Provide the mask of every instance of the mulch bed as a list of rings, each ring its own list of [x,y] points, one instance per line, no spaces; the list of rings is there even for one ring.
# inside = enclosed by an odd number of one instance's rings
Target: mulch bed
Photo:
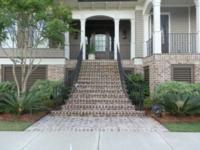
[[[156,117],[154,116],[155,119],[162,123],[179,123],[183,122],[188,123],[200,122],[200,116],[177,116],[165,115],[163,116],[159,118],[160,117]]]
[[[37,112],[39,113],[29,114],[24,114],[20,116],[16,116],[8,113],[4,114],[0,114],[0,121],[24,121],[35,122],[39,120],[43,117],[49,113],[47,112]]]
[[[146,111],[147,116],[151,116],[152,117],[156,120],[161,123],[179,123],[183,122],[187,123],[200,122],[200,115],[192,116],[173,116],[167,113],[164,114],[160,117],[155,116],[154,114],[149,111]]]

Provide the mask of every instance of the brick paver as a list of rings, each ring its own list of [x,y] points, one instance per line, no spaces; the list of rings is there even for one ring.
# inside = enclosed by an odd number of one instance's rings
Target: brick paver
[[[27,129],[27,131],[134,131],[138,132],[143,131],[158,132],[167,131],[167,129],[165,128],[159,123],[153,119],[149,117],[70,117],[54,116],[48,115],[37,122]]]

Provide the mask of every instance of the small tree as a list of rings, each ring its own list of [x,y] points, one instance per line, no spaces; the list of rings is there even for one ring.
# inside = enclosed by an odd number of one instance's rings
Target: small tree
[[[13,77],[17,87],[17,97],[18,101],[22,100],[27,90],[27,85],[28,79],[33,71],[36,69],[40,62],[41,61],[35,60],[34,49],[39,47],[44,44],[47,39],[51,39],[57,46],[63,45],[64,41],[64,32],[71,30],[70,25],[72,20],[71,15],[71,10],[67,7],[60,3],[56,2],[53,0],[0,0],[0,39],[1,47],[4,51],[7,56],[12,62],[12,66]],[[17,77],[16,70],[17,67],[20,67],[20,78]],[[5,42],[9,39],[9,43]]]

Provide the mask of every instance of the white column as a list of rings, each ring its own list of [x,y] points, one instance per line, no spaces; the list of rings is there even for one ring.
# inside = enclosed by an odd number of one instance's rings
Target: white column
[[[65,40],[65,48],[64,46],[65,53],[65,57],[66,59],[70,59],[70,43],[69,38],[70,40],[69,32],[65,32],[64,34]]]
[[[197,52],[200,53],[200,0],[195,0],[196,8],[196,28],[197,36],[197,40],[196,44]]]
[[[114,59],[117,60],[117,52],[119,45],[119,19],[115,19],[114,21],[115,25],[115,33],[114,46]]]
[[[154,29],[153,42],[153,46],[154,54],[160,54],[162,53],[161,48],[161,11],[160,13],[161,9],[161,0],[153,0],[153,7],[154,23]]]
[[[147,42],[149,39],[149,24],[148,26],[149,22],[149,15],[145,14],[144,15],[143,19],[144,21],[144,51],[143,56],[146,57],[147,57],[147,52],[148,54],[147,49]]]
[[[133,60],[131,59],[135,58],[135,19],[131,19],[131,43],[130,47],[131,45],[131,50],[130,55],[131,55],[130,59]]]
[[[83,57],[82,57],[84,61],[86,58],[86,44],[85,31],[85,26],[86,20],[85,19],[81,19],[81,41],[80,45],[83,51]]]

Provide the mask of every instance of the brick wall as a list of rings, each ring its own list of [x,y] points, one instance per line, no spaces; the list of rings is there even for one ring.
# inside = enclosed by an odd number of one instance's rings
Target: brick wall
[[[171,55],[173,54],[167,55],[155,55],[150,57],[144,58],[144,67],[147,66],[149,66],[150,72],[150,91],[153,92],[158,85],[162,83],[167,81],[171,81],[171,65],[176,64],[190,64],[194,65],[194,82],[196,83],[200,82],[200,55],[183,55],[185,54],[179,55]]]
[[[64,65],[48,65],[47,75],[47,79],[52,80],[64,80],[64,78],[65,70],[64,72],[65,68]]]

